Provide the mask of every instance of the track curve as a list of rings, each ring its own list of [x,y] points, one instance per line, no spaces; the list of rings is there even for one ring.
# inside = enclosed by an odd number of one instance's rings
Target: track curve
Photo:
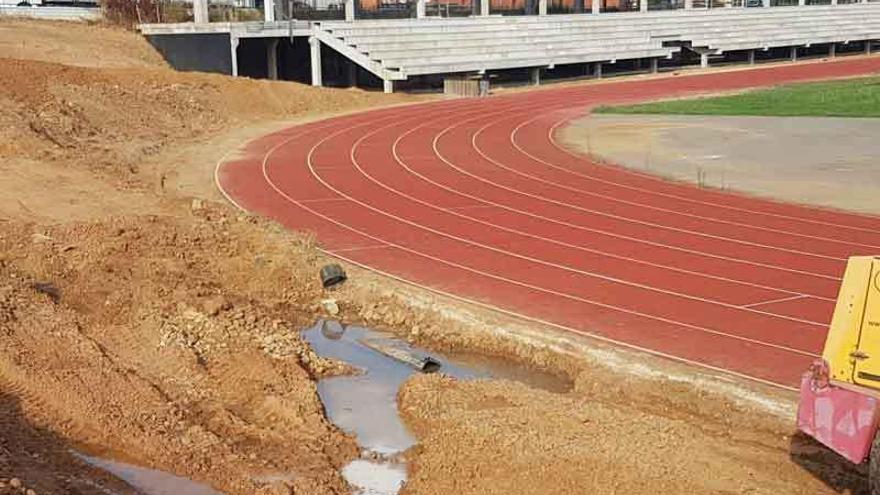
[[[239,207],[271,217],[291,229],[314,231],[326,253],[397,278],[512,314],[629,347],[787,388],[796,386],[799,374],[820,354],[847,256],[880,253],[880,218],[776,202],[666,181],[637,171],[600,164],[563,148],[554,139],[555,130],[597,105],[880,72],[880,57],[853,59],[726,72],[603,83],[525,92],[483,99],[456,100],[382,109],[301,125],[259,138],[246,146],[238,158],[219,163],[216,178],[221,191]]]

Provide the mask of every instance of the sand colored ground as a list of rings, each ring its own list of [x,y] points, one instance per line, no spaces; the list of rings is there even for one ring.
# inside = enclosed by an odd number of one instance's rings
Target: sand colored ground
[[[559,139],[574,150],[591,153],[607,161],[675,179],[789,201],[876,214],[880,213],[879,189],[880,171],[876,165],[880,150],[876,137],[880,131],[880,119],[813,117],[753,117],[597,114],[575,122],[561,131]]]
[[[405,493],[826,493],[864,486],[864,473],[805,440],[792,437],[793,395],[739,382],[511,320],[349,267],[350,279],[339,292],[321,289],[315,273],[325,260],[308,235],[292,234],[233,209],[214,190],[212,179],[216,160],[249,138],[294,121],[371,106],[411,102],[415,97],[311,88],[293,84],[171,72],[136,35],[101,26],[0,21],[0,53],[20,58],[0,60],[0,303],[0,494],[21,492],[11,480],[39,493],[131,493],[122,482],[84,465],[70,454],[71,448],[187,476],[233,494],[348,493],[338,468],[357,455],[355,440],[326,422],[313,385],[316,377],[342,371],[339,365],[316,358],[295,331],[323,313],[322,298],[338,300],[341,319],[389,329],[421,345],[502,356],[561,375],[576,385],[570,394],[554,394],[507,382],[458,383],[439,377],[418,377],[399,394],[404,416],[421,443],[409,453],[412,476]],[[81,52],[101,59],[82,66]]]

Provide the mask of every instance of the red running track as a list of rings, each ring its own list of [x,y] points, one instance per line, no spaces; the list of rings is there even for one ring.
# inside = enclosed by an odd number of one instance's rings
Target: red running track
[[[478,99],[446,101],[376,110],[293,127],[250,142],[240,157],[218,165],[217,182],[223,193],[240,207],[275,219],[291,229],[315,231],[323,249],[331,255],[444,293],[595,338],[785,387],[795,387],[800,373],[820,354],[847,256],[880,253],[880,218],[768,201],[675,183],[634,171],[600,164],[561,148],[554,140],[554,130],[596,105],[880,72],[880,57],[706,74],[581,85]]]

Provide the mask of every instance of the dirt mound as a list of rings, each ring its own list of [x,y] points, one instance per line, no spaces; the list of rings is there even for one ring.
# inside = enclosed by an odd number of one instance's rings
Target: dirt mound
[[[290,83],[229,78],[221,75],[181,73],[161,68],[126,69],[96,69],[25,60],[1,59],[0,67],[0,121],[2,128],[0,155],[46,160],[70,160],[119,179],[134,180],[141,162],[171,146],[205,137],[253,120],[289,119],[317,112],[332,112],[370,104],[385,96],[356,91],[321,90]]]
[[[411,454],[415,461],[404,494],[608,493],[765,493],[827,493],[835,491],[790,460],[790,451],[794,450],[802,461],[824,468],[827,476],[839,483],[838,489],[858,487],[864,474],[848,466],[832,469],[834,455],[815,446],[801,445],[802,439],[790,440],[788,428],[776,429],[742,422],[744,412],[729,408],[723,398],[708,397],[672,408],[662,399],[651,404],[639,400],[639,389],[603,384],[604,390],[583,390],[592,378],[583,379],[575,393],[563,395],[533,389],[513,382],[462,382],[436,375],[422,375],[410,380],[400,394],[401,411],[420,441]],[[728,407],[727,415],[686,413],[703,408],[722,411]],[[691,396],[692,391],[683,390],[673,400]],[[752,418],[761,417],[753,411]]]
[[[6,58],[51,62],[74,66],[110,68],[115,67],[166,67],[162,57],[137,33],[100,23],[53,21],[36,21],[3,17],[0,21],[0,52]]]
[[[248,80],[169,70],[141,36],[100,25],[2,20],[0,26],[0,79],[0,172],[5,180],[0,206],[0,406],[9,415],[0,422],[0,491],[8,489],[13,475],[38,492],[126,492],[123,483],[86,466],[68,452],[70,446],[205,481],[229,493],[343,493],[348,490],[337,468],[357,453],[354,441],[327,423],[315,391],[314,377],[345,371],[340,365],[317,358],[298,336],[297,329],[311,323],[320,310],[315,254],[309,241],[217,205],[176,192],[174,177],[190,178],[196,192],[210,191],[215,137],[240,141],[250,127],[403,99],[358,91],[323,90],[292,83]]]
[[[190,223],[162,217],[112,219],[102,223],[41,228],[28,224],[5,230],[0,245],[0,358],[0,388],[13,391],[27,403],[29,422],[44,420],[58,436],[77,440],[92,452],[135,461],[209,482],[231,493],[251,493],[264,485],[253,480],[262,476],[293,475],[289,487],[307,493],[340,493],[346,490],[336,468],[357,453],[353,441],[325,422],[311,377],[343,371],[337,364],[316,357],[296,331],[311,322],[322,290],[316,278],[309,245],[280,233],[273,239],[255,219],[236,218],[204,206]],[[44,479],[28,480],[40,486]]]
[[[824,491],[819,481],[790,462],[786,446],[792,422],[766,419],[765,411],[740,408],[685,381],[673,384],[608,370],[591,352],[598,347],[475,308],[350,267],[350,280],[330,295],[317,283],[317,269],[323,261],[309,236],[286,233],[271,223],[245,216],[219,200],[212,181],[215,162],[246,139],[278,128],[281,123],[413,98],[170,71],[139,36],[104,26],[2,20],[0,28],[0,94],[0,172],[5,182],[0,201],[0,493],[22,493],[21,487],[45,493],[131,493],[123,483],[78,461],[70,448],[161,469],[208,483],[228,493],[301,494],[348,493],[338,467],[358,454],[354,440],[326,422],[313,378],[345,371],[341,365],[315,357],[295,331],[323,314],[321,299],[337,298],[341,319],[383,326],[436,349],[460,349],[515,358],[578,381],[570,394],[553,394],[506,382],[457,382],[441,377],[418,377],[400,395],[401,410],[421,442],[409,455],[412,470],[406,493],[763,492],[768,493]],[[827,450],[799,445],[798,461],[836,481],[834,490],[855,487],[865,475],[849,466],[837,469]],[[667,371],[671,365],[641,356],[626,359],[615,353],[616,366]]]

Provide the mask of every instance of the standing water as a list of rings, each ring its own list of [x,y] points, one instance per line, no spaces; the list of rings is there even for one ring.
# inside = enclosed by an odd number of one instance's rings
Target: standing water
[[[76,457],[93,466],[104,470],[116,476],[144,495],[224,495],[207,485],[196,482],[192,480],[161,471],[133,465],[117,461],[90,456],[76,452],[72,452]]]
[[[355,435],[362,449],[383,461],[355,460],[343,469],[342,475],[364,495],[395,495],[406,480],[406,468],[397,455],[415,444],[415,440],[402,422],[398,414],[396,397],[400,386],[416,371],[412,366],[393,358],[388,354],[404,354],[415,357],[414,361],[429,355],[423,350],[409,345],[384,333],[357,326],[343,327],[338,321],[320,320],[313,326],[303,331],[303,335],[318,355],[346,362],[362,370],[359,375],[331,377],[318,380],[317,389],[329,419],[340,428]],[[440,372],[458,379],[503,378],[521,381],[554,391],[565,391],[568,387],[563,381],[548,374],[527,372],[502,360],[447,357],[431,354],[432,358],[440,363]],[[390,348],[392,352],[379,352]]]

